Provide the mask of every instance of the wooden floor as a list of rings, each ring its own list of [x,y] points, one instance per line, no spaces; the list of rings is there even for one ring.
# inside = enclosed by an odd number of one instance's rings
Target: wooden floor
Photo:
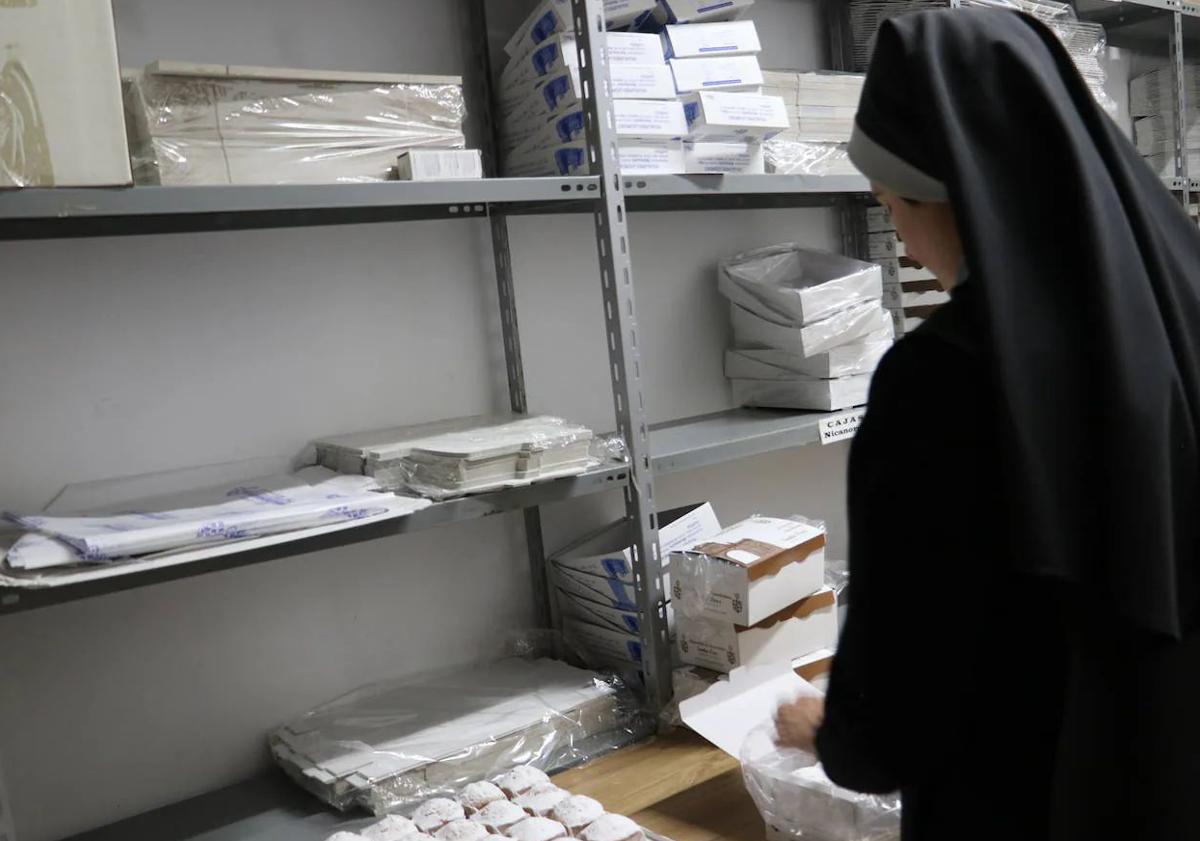
[[[557,784],[573,792],[594,797],[610,811],[628,815],[646,828],[675,841],[764,841],[764,825],[744,786],[738,762],[691,732],[681,730],[645,744],[623,750],[554,777]]]

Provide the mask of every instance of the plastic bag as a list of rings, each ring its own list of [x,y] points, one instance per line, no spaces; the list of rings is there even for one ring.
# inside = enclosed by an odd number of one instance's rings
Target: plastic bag
[[[495,662],[364,687],[316,709],[269,735],[269,746],[276,760],[299,785],[342,811],[359,806],[377,814],[411,808],[432,797],[450,796],[468,782],[495,777],[518,765],[532,765],[549,773],[570,767],[652,734],[654,718],[644,713],[633,694],[619,681],[553,660],[510,657]]]
[[[862,176],[850,160],[847,143],[833,143],[804,141],[778,135],[764,143],[764,154],[768,171],[777,174],[794,174]]]
[[[850,307],[825,318],[803,326],[784,324],[760,316],[736,304],[731,306],[731,319],[736,349],[776,349],[806,358],[829,352],[838,347],[863,340],[872,335],[893,329],[891,319],[880,300],[870,300]]]
[[[768,840],[801,839],[805,841],[897,841],[900,837],[900,800],[898,795],[879,796],[856,793],[840,787],[830,781],[813,755],[797,750],[776,747],[774,726],[768,723],[751,733],[742,750],[741,761],[746,787],[767,824]]]

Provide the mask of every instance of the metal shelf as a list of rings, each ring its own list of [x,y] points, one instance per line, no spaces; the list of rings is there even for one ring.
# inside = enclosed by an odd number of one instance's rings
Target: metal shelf
[[[743,209],[818,206],[827,206],[846,195],[867,193],[870,189],[868,180],[861,176],[833,175],[802,175],[767,174],[763,175],[711,175],[623,176],[626,199],[630,210],[676,210]]]
[[[600,196],[598,177],[578,177],[319,185],[297,185],[26,189],[0,192],[0,239],[24,239],[345,224],[372,222],[479,217],[494,209],[514,213],[556,212],[593,206]]]
[[[671,422],[653,427],[651,433],[651,449],[654,472],[659,475],[713,465],[736,459],[819,443],[819,422],[846,413],[801,413],[756,409],[737,409],[729,411]]]
[[[101,595],[299,555],[391,537],[451,523],[475,520],[497,514],[568,500],[624,485],[630,475],[626,465],[604,466],[579,476],[535,483],[528,486],[472,496],[435,504],[405,517],[375,522],[367,521],[360,526],[314,536],[290,540],[282,535],[278,543],[240,552],[236,543],[223,547],[224,554],[198,561],[149,569],[133,564],[97,568],[94,579],[56,587],[36,589],[0,587],[0,616]]]

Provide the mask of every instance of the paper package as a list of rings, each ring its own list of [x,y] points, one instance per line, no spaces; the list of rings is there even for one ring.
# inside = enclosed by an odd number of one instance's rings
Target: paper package
[[[719,55],[756,55],[761,52],[761,43],[753,20],[716,23],[690,23],[686,25],[667,25],[663,34],[664,53],[666,58],[694,58]]]
[[[670,59],[669,64],[674,80],[676,91],[680,94],[711,90],[758,92],[762,84],[762,72],[756,55],[724,57],[680,59]]]

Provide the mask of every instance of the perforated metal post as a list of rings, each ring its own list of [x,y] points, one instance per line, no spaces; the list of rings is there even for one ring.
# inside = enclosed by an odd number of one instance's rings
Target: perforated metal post
[[[649,700],[659,710],[671,698],[670,650],[667,632],[665,595],[662,579],[662,559],[659,554],[647,417],[642,388],[641,360],[623,185],[619,169],[619,153],[613,113],[606,47],[607,37],[602,0],[572,0],[580,62],[591,170],[602,182],[602,197],[594,217],[604,305],[604,314],[617,428],[627,443],[631,472],[625,491],[626,510],[631,526],[638,608],[642,615],[642,656]]]
[[[1174,130],[1173,134],[1176,177],[1179,181],[1183,205],[1186,212],[1190,212],[1191,196],[1186,138],[1188,130],[1187,109],[1187,79],[1185,75],[1183,29],[1183,13],[1174,10],[1171,14],[1170,56],[1172,87],[1172,108],[1174,115]]]
[[[507,214],[489,208],[489,220],[497,286],[510,406],[513,412],[526,413],[528,409],[511,260]],[[468,33],[468,55],[474,55],[478,61],[473,77],[475,84],[472,111],[480,121],[480,141],[485,161],[485,174],[489,177],[499,176],[499,140],[498,127],[493,117],[494,98],[491,82],[491,61],[487,27],[486,0],[464,0],[459,6],[465,16]],[[538,627],[557,627],[557,609],[549,590],[540,508],[532,507],[523,510],[535,621]]]

